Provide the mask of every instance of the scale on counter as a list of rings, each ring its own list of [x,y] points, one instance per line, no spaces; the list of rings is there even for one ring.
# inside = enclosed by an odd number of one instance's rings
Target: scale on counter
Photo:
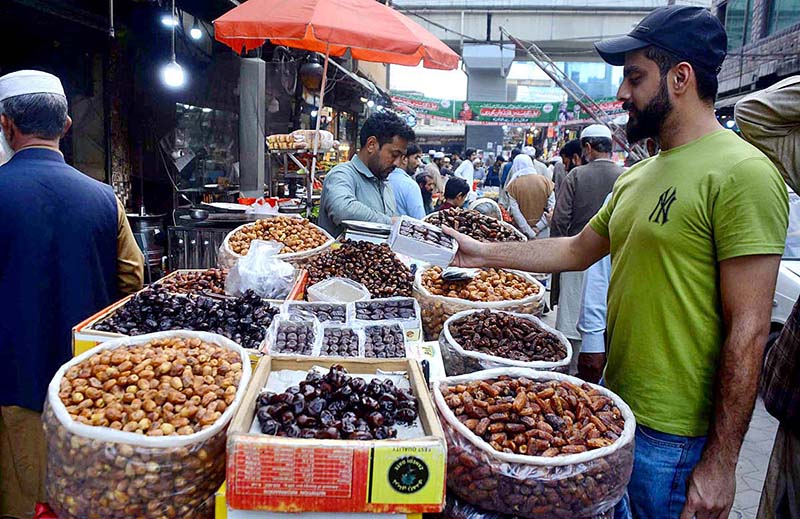
[[[347,239],[355,241],[366,241],[379,244],[384,243],[388,240],[391,232],[391,225],[362,221],[350,220],[346,220],[342,222],[345,227],[344,235]]]

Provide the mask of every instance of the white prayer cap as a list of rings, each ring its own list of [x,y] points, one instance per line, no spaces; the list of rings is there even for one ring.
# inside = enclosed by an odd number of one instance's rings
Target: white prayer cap
[[[581,139],[586,138],[601,138],[612,139],[612,135],[611,131],[607,126],[600,124],[593,124],[584,129],[581,135]]]
[[[435,154],[436,152],[434,149],[430,149],[428,152],[428,153],[432,158]]]
[[[533,158],[534,158],[536,154],[536,150],[535,147],[531,146],[524,146],[522,149],[522,153]]]
[[[435,152],[434,157],[436,159],[443,159],[444,157],[444,153],[442,152]]]
[[[59,78],[51,74],[45,72],[33,70],[20,70],[22,71],[13,72],[0,77],[0,101],[17,96],[31,94],[55,94],[65,96],[63,87]]]

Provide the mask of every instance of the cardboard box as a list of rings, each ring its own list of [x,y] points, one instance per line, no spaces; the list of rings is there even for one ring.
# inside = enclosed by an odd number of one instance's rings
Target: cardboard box
[[[365,513],[361,514],[345,513],[333,513],[329,512],[319,513],[290,513],[259,511],[251,511],[235,510],[228,507],[226,499],[226,487],[224,482],[215,495],[215,519],[423,519],[422,514],[373,514]]]
[[[440,424],[418,362],[414,360],[342,359],[298,357],[263,357],[252,377],[243,403],[233,418],[228,432],[227,485],[227,503],[233,509],[282,512],[403,513],[437,513],[443,509],[445,490],[446,445]],[[407,440],[378,440],[368,441],[303,439],[287,438],[249,433],[256,409],[256,398],[265,386],[272,371],[289,370],[306,371],[316,366],[328,367],[340,363],[351,375],[374,374],[380,371],[402,371],[408,374],[411,388],[418,400],[420,420],[426,436]]]

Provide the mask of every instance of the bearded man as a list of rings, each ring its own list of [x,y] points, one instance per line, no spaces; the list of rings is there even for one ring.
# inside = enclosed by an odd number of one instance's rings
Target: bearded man
[[[762,152],[719,125],[714,113],[718,71],[726,55],[727,36],[719,20],[703,7],[667,6],[653,11],[626,36],[594,45],[604,60],[613,65],[624,65],[624,79],[617,94],[630,115],[627,130],[630,142],[658,136],[662,152],[624,172],[615,183],[610,200],[577,236],[512,244],[484,244],[446,228],[460,243],[454,264],[465,267],[503,267],[533,272],[582,271],[610,252],[611,262],[607,318],[607,360],[603,382],[629,404],[636,417],[634,470],[628,490],[633,516],[651,519],[728,518],[734,499],[736,464],[755,401],[764,347],[769,331],[771,305],[788,222],[788,195],[779,172]],[[627,499],[617,509],[618,518],[629,515]]]

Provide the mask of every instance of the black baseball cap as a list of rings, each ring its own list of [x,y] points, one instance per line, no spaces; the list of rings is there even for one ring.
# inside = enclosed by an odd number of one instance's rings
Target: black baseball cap
[[[721,22],[707,9],[699,7],[673,5],[657,8],[644,18],[628,35],[598,42],[594,46],[604,61],[612,65],[623,66],[626,53],[650,46],[659,47],[694,65],[715,73],[719,71],[727,52],[727,35]]]

